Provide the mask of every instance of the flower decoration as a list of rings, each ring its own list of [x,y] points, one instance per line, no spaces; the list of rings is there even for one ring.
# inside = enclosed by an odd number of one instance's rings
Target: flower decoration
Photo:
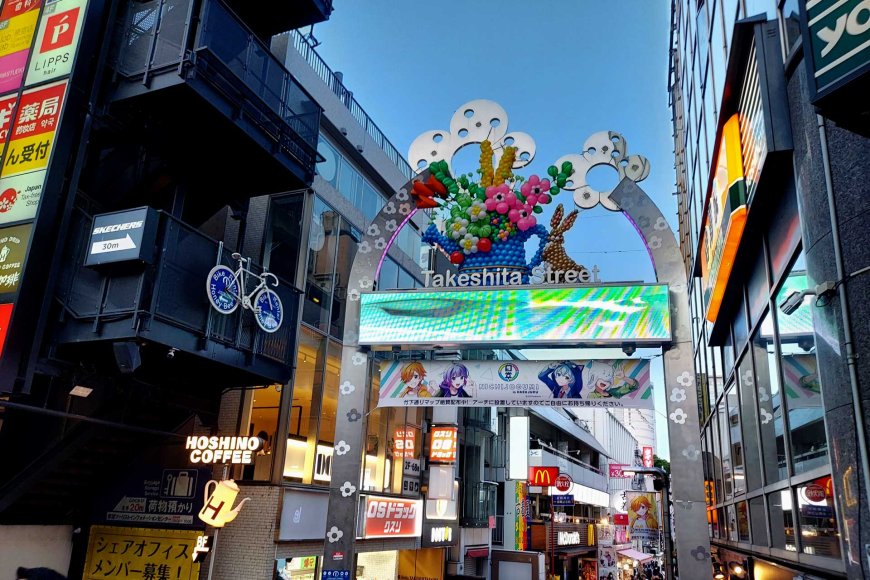
[[[537,224],[536,218],[534,217],[532,207],[526,204],[516,206],[508,212],[511,223],[515,223],[520,231],[525,231]]]
[[[688,416],[681,408],[677,408],[674,412],[672,412],[669,416],[671,420],[678,424],[685,424],[685,421]]]
[[[486,220],[488,217],[487,212],[487,208],[485,202],[475,199],[472,204],[469,208],[468,212],[470,220],[473,222],[480,220]]]
[[[376,239],[374,243],[375,248],[378,250],[382,250],[386,248],[386,242],[385,238],[381,237],[377,239]]]
[[[452,238],[457,240],[464,237],[467,232],[467,227],[469,223],[469,220],[462,218],[457,218],[452,221],[449,227],[450,234]]]
[[[373,285],[373,281],[370,277],[366,276],[364,276],[359,279],[359,286],[364,289],[367,289],[372,287]]]
[[[358,301],[360,298],[360,291],[357,289],[353,288],[349,290],[348,291],[347,296],[350,301]]]
[[[376,223],[372,223],[367,229],[367,234],[370,236],[377,236],[381,234],[379,226]]]
[[[353,354],[352,359],[352,363],[356,366],[360,366],[366,363],[367,357],[362,353],[358,352]]]
[[[393,232],[398,228],[397,223],[395,219],[390,219],[385,222],[385,229],[389,232]]]
[[[371,246],[367,240],[364,240],[358,244],[358,251],[363,254],[371,252]]]
[[[768,424],[773,418],[773,414],[772,414],[764,408],[760,408],[760,413],[762,417],[762,424]]]
[[[351,383],[349,381],[345,381],[340,385],[339,390],[342,395],[348,395],[355,391],[355,386]]]
[[[658,217],[653,227],[655,230],[660,231],[666,230],[669,227],[667,221],[662,217]]]
[[[466,233],[463,238],[460,242],[462,249],[465,254],[470,254],[478,252],[478,246],[479,238],[469,233]]]
[[[351,449],[350,445],[343,440],[342,440],[335,444],[335,451],[339,456],[344,455],[350,451]]]
[[[521,186],[521,193],[525,198],[527,203],[533,206],[540,202],[545,204],[549,202],[550,181],[546,179],[541,180],[537,175],[532,175],[526,183]]]
[[[332,526],[326,535],[327,538],[330,543],[335,543],[339,541],[343,536],[343,531],[339,530],[336,526]]]
[[[693,378],[690,372],[685,371],[677,377],[677,381],[681,386],[686,387],[690,387],[693,383]]]
[[[682,451],[682,455],[684,455],[688,460],[693,461],[697,460],[701,453],[702,452],[693,445],[690,445]]]
[[[759,387],[757,391],[758,393],[758,398],[759,402],[766,402],[770,400],[770,398],[765,387]]]
[[[362,417],[362,416],[356,408],[352,408],[346,415],[349,422],[355,422],[359,421]]]
[[[674,388],[670,397],[670,400],[674,402],[683,402],[686,398],[686,394],[685,389],[678,388]]]
[[[656,250],[661,248],[662,244],[662,239],[658,236],[652,236],[650,239],[649,244],[649,248],[653,250]]]
[[[349,497],[356,491],[356,487],[349,481],[346,481],[340,488],[341,493],[343,497]]]
[[[485,192],[486,198],[485,205],[488,211],[494,211],[502,215],[506,213],[516,204],[517,200],[516,196],[507,185],[503,184],[496,187],[492,186],[486,188]]]

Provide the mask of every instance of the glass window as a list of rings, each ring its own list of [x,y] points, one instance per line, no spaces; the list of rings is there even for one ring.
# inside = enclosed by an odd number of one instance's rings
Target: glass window
[[[709,31],[707,15],[707,9],[703,8],[698,11],[696,19],[696,36],[699,49],[697,53],[700,66],[701,82],[698,86],[704,86],[704,80],[706,76],[706,70],[708,54],[708,47]]]
[[[248,421],[248,435],[258,437],[262,442],[261,447],[256,453],[253,464],[244,466],[243,479],[266,480],[271,479],[272,453],[278,421],[278,415],[283,385],[276,384],[250,390],[246,395],[246,401],[250,406],[250,413]]]
[[[760,496],[749,500],[749,513],[751,526],[752,542],[754,545],[768,547],[768,541],[767,526],[765,514],[764,498]]]
[[[767,19],[771,20],[775,18],[776,0],[746,0],[746,13],[748,17],[754,16],[762,14],[766,15]]]
[[[815,296],[806,296],[798,309],[791,314],[777,313],[777,324],[784,393],[786,397],[793,469],[796,474],[828,464],[828,453],[822,402],[821,386],[819,381],[812,320],[812,304]],[[804,259],[801,252],[777,295],[776,304],[781,304],[790,294],[804,290],[808,285]]]
[[[756,256],[747,287],[750,319],[749,326],[753,327],[758,320],[762,312],[767,305],[769,293],[769,288],[765,256],[763,251],[759,251]]]
[[[743,442],[741,430],[740,411],[738,392],[737,388],[733,383],[726,394],[725,402],[727,406],[729,431],[730,435],[730,454],[733,466],[733,490],[735,495],[745,493],[746,489]]]
[[[362,204],[361,208],[367,222],[369,222],[375,218],[385,204],[385,200],[381,194],[370,184],[363,179],[362,194]]]
[[[728,536],[727,539],[733,542],[738,542],[738,527],[735,506],[731,504],[726,507]]]
[[[397,263],[390,258],[386,258],[383,263],[380,271],[377,290],[389,290],[398,288],[398,283],[399,267]]]
[[[742,297],[735,311],[733,319],[733,334],[735,347],[738,354],[742,352],[746,344],[748,337],[748,329],[745,314],[745,302]]]
[[[722,452],[720,443],[719,420],[719,414],[714,412],[711,421],[711,435],[713,459],[713,468],[715,483],[716,503],[721,503],[724,499]]]
[[[363,200],[363,177],[348,163],[346,159],[342,158],[339,176],[339,190],[342,195],[351,202],[354,207],[361,208]]]
[[[713,83],[714,91],[714,106],[717,110],[720,105],[725,82],[726,70],[726,56],[724,45],[725,40],[723,32],[721,16],[719,12],[721,8],[721,2],[716,4],[711,24],[711,34],[710,47],[712,68],[711,73],[711,79]]]
[[[316,171],[323,179],[331,184],[334,188],[338,189],[338,176],[341,157],[335,148],[329,143],[321,135],[318,142],[317,149],[320,154],[326,159],[316,165]]]
[[[277,198],[273,198],[270,211],[269,228],[267,233],[264,254],[264,267],[289,283],[296,284],[296,273],[302,240],[301,239],[304,197],[300,195]]]
[[[759,457],[760,453],[760,445],[757,441],[757,420],[755,408],[756,384],[751,363],[752,357],[746,354],[738,366],[738,375],[737,379],[740,386],[740,420],[742,424],[742,440],[747,442],[743,449],[744,456],[743,460],[746,478],[745,482],[747,490],[751,491],[760,488],[763,482]]]
[[[709,401],[710,401],[711,408],[715,408],[715,404],[720,393],[721,393],[724,383],[721,370],[721,359],[716,355],[720,349],[707,346],[706,333],[706,328],[704,334],[705,336],[704,341],[707,364]]]
[[[753,357],[755,368],[755,392],[758,405],[758,418],[761,437],[761,460],[766,482],[770,484],[781,480],[788,476],[784,443],[782,407],[780,383],[777,368],[777,355],[774,343],[774,329],[773,314],[766,312],[752,342]]]
[[[719,539],[721,532],[719,522],[719,516],[718,518],[719,511],[714,508],[708,508],[707,514],[709,533],[712,538]]]
[[[338,397],[339,375],[342,351],[341,347],[337,342],[329,340],[325,371],[323,375],[324,379],[323,400],[320,415],[320,426],[318,436],[318,443],[333,446],[334,440]]]
[[[767,234],[767,246],[770,253],[771,268],[773,273],[772,280],[777,281],[786,269],[801,239],[801,229],[794,186],[788,186],[776,208],[776,214],[771,220],[771,226]]]
[[[732,337],[729,329],[726,329],[726,334],[724,344],[721,349],[722,350],[723,370],[723,376],[729,378],[733,370],[735,358],[734,353],[734,347]]]
[[[814,480],[797,488],[798,512],[799,516],[801,539],[801,549],[803,553],[840,559],[841,555],[840,546],[840,537],[836,521],[831,476],[826,476]]]
[[[731,39],[733,35],[734,24],[737,19],[737,11],[740,9],[738,0],[723,0],[723,17],[726,40],[726,50],[730,50],[731,44]]]
[[[356,256],[358,245],[362,239],[361,232],[351,226],[347,220],[342,219],[338,237],[336,267],[335,274],[336,286],[332,301],[332,307],[330,333],[334,336],[339,338],[343,337],[344,326],[345,308],[349,286],[348,282],[353,262]]]
[[[797,552],[795,541],[794,518],[792,509],[793,505],[790,488],[767,495],[770,523],[771,547]]]
[[[727,412],[727,397],[719,404],[718,411],[718,424],[721,450],[723,485],[723,500],[732,497],[734,481],[732,467],[732,461],[729,436],[730,430],[730,421]]]
[[[323,331],[327,331],[330,318],[330,306],[335,280],[335,256],[340,219],[339,214],[329,207],[319,198],[315,198],[308,247],[308,256],[303,321]]]
[[[742,542],[749,542],[750,538],[749,533],[749,524],[748,505],[746,501],[741,501],[736,504],[737,520],[737,541]]]
[[[284,477],[310,484],[312,480],[312,469],[314,465],[317,434],[319,423],[322,393],[323,373],[326,345],[325,338],[307,328],[302,327],[299,336],[299,343],[296,368],[293,384],[293,397],[291,407],[285,461],[283,473]]]
[[[784,32],[783,37],[784,52],[786,57],[788,55],[801,36],[800,17],[799,5],[798,0],[785,0],[781,8],[782,27]]]
[[[369,365],[369,374],[371,382],[371,387],[369,397],[365,457],[365,464],[361,484],[363,491],[383,491],[383,485],[385,480],[386,456],[386,448],[384,444],[390,408],[376,407],[379,400],[380,377],[378,362],[375,358],[375,364]]]

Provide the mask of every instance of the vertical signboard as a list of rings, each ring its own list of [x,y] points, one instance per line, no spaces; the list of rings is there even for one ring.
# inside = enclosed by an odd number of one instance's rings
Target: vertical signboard
[[[702,284],[707,320],[715,322],[717,318],[745,224],[747,211],[746,204],[746,194],[740,143],[739,115],[735,114],[724,125],[720,139],[720,145],[704,227],[701,250]]]
[[[515,550],[522,551],[527,550],[529,544],[528,539],[527,518],[529,509],[528,502],[528,494],[526,482],[518,481],[515,484]]]
[[[89,0],[9,0],[4,2],[0,16],[0,293],[9,296],[0,300],[11,307],[17,303],[16,317],[27,317],[34,311],[32,306],[21,306],[19,290],[25,279],[27,264],[30,260],[31,244],[45,254],[47,247],[35,238],[34,223],[38,217],[62,118],[69,83]],[[4,370],[4,391],[14,382],[9,373],[18,368],[21,344],[27,344],[27,340],[12,337],[6,356],[9,371]],[[7,320],[2,331],[16,337],[16,322]],[[55,239],[58,231],[45,227],[45,231]],[[47,269],[44,260],[33,268]],[[32,329],[34,325],[31,319],[23,328]],[[28,303],[40,301],[36,298],[27,298]],[[62,195],[57,187],[54,196]]]
[[[654,467],[654,457],[653,448],[650,446],[644,446],[642,450],[642,455],[643,467]]]

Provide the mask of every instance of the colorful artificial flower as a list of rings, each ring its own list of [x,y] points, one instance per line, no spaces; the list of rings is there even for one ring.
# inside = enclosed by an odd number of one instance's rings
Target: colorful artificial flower
[[[485,204],[488,211],[495,211],[500,214],[506,214],[517,201],[515,195],[506,184],[496,186],[491,186],[486,188],[485,193],[487,197]]]
[[[528,205],[533,206],[539,203],[544,205],[550,201],[549,192],[551,185],[548,179],[541,180],[537,175],[531,175],[527,182],[522,185],[521,192],[525,198]]]
[[[487,216],[487,211],[486,204],[482,201],[475,199],[471,205],[468,210],[468,214],[472,222],[475,222],[479,220],[485,220]]]
[[[532,205],[526,204],[514,209],[510,210],[509,214],[509,218],[514,225],[521,231],[525,231],[532,227],[537,223],[533,213]]]
[[[459,243],[463,250],[464,254],[469,254],[476,253],[478,249],[477,243],[478,245],[479,238],[467,232]]]
[[[457,240],[465,236],[467,232],[467,228],[469,221],[463,218],[455,218],[452,222],[449,227],[450,234],[452,238]]]

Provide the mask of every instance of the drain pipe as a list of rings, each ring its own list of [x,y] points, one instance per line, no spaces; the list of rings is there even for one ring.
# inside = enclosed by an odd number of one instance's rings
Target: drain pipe
[[[848,307],[846,281],[847,275],[844,270],[839,233],[839,225],[833,193],[833,189],[827,139],[823,116],[817,114],[817,124],[819,132],[826,190],[830,215],[838,291],[844,334],[844,346],[852,396],[854,418],[858,440],[858,448],[861,464],[865,497],[870,507],[870,459],[868,453],[863,413],[856,366],[857,358],[855,353],[851,327],[851,319]]]

